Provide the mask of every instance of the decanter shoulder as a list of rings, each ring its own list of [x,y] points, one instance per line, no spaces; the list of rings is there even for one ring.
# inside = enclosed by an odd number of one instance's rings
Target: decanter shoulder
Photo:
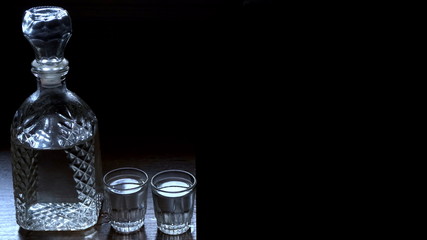
[[[12,139],[30,147],[34,148],[55,149],[69,147],[94,136],[96,131],[97,120],[96,116],[89,106],[79,97],[70,90],[60,91],[52,90],[42,92],[38,91],[29,96],[16,112],[12,123],[11,132]]]
[[[84,117],[87,118],[96,118],[96,117],[92,110],[84,100],[74,93],[68,89],[64,90],[53,89],[46,91],[36,91],[25,100],[17,111],[15,115],[25,115],[29,114],[31,115],[36,114],[41,116],[44,115],[58,115],[67,116],[70,118]]]

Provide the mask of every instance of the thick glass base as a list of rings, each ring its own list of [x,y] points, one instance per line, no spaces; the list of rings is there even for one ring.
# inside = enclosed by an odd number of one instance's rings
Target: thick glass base
[[[139,230],[144,224],[144,219],[142,219],[137,221],[131,222],[123,222],[111,221],[111,225],[113,229],[117,232],[124,234],[126,234],[134,232]]]
[[[170,225],[162,224],[158,225],[158,229],[162,232],[169,235],[177,235],[185,233],[190,227],[190,225],[186,223],[185,224],[175,225]]]
[[[98,216],[98,211],[93,202],[92,206],[87,206],[83,204],[75,203],[76,204],[64,203],[60,204],[56,203],[39,203],[32,206],[26,211],[19,211],[20,208],[17,209],[17,222],[23,229],[33,231],[78,231],[88,229],[96,224]]]

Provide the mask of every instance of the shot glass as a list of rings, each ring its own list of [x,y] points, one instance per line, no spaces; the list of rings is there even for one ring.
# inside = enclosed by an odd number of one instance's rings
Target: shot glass
[[[154,206],[154,210],[158,229],[165,234],[174,235],[178,235],[186,232],[190,227],[192,217],[194,208],[196,178],[191,173],[181,170],[177,170],[167,170],[159,172],[152,177],[151,182],[151,187]]]
[[[103,181],[105,186],[105,196],[112,228],[117,232],[125,234],[137,231],[144,225],[147,203],[148,175],[140,169],[128,167],[115,169],[105,174]]]

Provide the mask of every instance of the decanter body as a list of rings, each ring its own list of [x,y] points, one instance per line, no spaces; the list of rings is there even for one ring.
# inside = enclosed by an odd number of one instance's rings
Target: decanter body
[[[25,12],[23,24],[24,36],[28,39],[36,53],[36,58],[32,63],[32,71],[37,79],[37,90],[27,98],[16,112],[12,122],[11,131],[11,146],[14,192],[17,222],[23,229],[38,231],[70,231],[86,229],[96,224],[103,199],[101,162],[99,148],[98,124],[96,116],[89,106],[79,97],[66,88],[65,76],[68,72],[68,61],[62,56],[66,44],[71,35],[71,21],[66,10],[60,7],[33,7]]]

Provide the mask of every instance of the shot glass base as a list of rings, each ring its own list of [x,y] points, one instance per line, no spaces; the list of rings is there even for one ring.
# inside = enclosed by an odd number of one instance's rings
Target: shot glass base
[[[169,235],[179,235],[185,233],[190,227],[190,225],[189,224],[173,225],[160,224],[159,226],[158,224],[158,229],[162,232]]]
[[[134,232],[139,230],[144,224],[144,220],[137,220],[139,221],[131,222],[121,222],[111,221],[111,226],[115,231],[119,233],[126,234]]]

